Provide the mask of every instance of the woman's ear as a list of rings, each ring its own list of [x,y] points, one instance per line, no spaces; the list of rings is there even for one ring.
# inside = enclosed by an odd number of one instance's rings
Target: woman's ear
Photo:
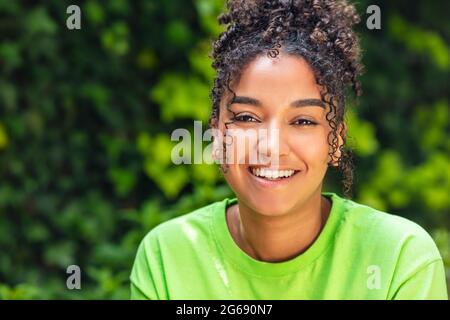
[[[222,146],[221,142],[223,138],[220,134],[220,132],[218,124],[218,119],[216,118],[211,118],[209,124],[210,122],[210,127],[212,131],[212,137],[213,141],[212,150],[212,159],[216,162],[220,160],[220,154],[223,146]]]
[[[218,121],[217,117],[213,116],[212,116],[209,121],[209,125],[211,129],[219,127],[218,126]]]
[[[335,151],[333,155],[333,160],[332,158],[330,166],[337,167],[339,164],[339,159],[340,159],[342,155],[341,148],[344,144],[345,143],[344,139],[346,138],[348,128],[346,122],[341,122],[337,131],[338,145],[338,147],[336,151]]]

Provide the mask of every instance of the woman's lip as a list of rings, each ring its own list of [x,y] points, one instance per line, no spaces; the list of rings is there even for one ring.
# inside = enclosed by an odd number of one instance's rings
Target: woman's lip
[[[254,175],[251,171],[251,167],[248,167],[247,171],[250,176],[260,185],[263,187],[274,188],[283,186],[287,184],[292,181],[293,178],[300,172],[302,172],[300,170],[296,170],[296,172],[291,176],[290,177],[277,180],[270,180],[259,177]]]
[[[251,165],[247,167],[249,170],[254,169],[261,168],[259,169],[265,168],[263,169],[274,170],[288,170],[301,171],[299,170],[288,167],[270,167],[262,165]]]

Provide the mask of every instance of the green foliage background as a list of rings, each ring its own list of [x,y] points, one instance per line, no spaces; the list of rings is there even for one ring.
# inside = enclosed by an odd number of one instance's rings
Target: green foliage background
[[[138,243],[151,228],[166,220],[231,195],[215,165],[174,166],[170,160],[171,147],[170,134],[174,128],[193,128],[193,120],[201,120],[205,126],[210,110],[209,92],[214,74],[208,56],[211,41],[221,30],[214,19],[223,7],[222,0],[179,0],[159,1],[91,0],[79,2],[82,12],[82,29],[70,31],[66,27],[68,1],[50,0],[41,2],[0,0],[0,299],[127,299],[129,294],[128,277]],[[357,107],[352,107],[347,117],[350,125],[350,142],[356,153],[355,201],[411,219],[426,227],[438,244],[450,277],[450,150],[449,129],[450,9],[447,1],[389,1],[381,2],[361,0],[356,6],[363,19],[360,28],[366,73],[362,79],[365,92]],[[378,4],[382,11],[382,30],[371,30],[365,28],[366,9],[369,4]],[[66,287],[66,267],[71,264],[80,265],[82,272],[82,289],[70,291]],[[330,173],[325,190],[340,192],[339,177]]]

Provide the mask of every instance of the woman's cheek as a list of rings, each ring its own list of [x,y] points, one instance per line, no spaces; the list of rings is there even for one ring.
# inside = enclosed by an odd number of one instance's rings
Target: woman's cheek
[[[306,136],[298,137],[292,145],[292,152],[295,153],[296,157],[301,160],[306,167],[305,170],[319,169],[327,165],[328,161],[329,146],[326,141],[326,136],[323,132],[314,136]]]
[[[226,145],[226,153],[229,166],[238,165],[242,165],[257,164],[261,156],[258,149],[258,137],[257,133],[259,133],[254,129],[250,129],[245,130],[241,129],[235,129],[234,131],[230,129],[230,133],[225,140],[227,144]]]
[[[240,195],[246,193],[246,187],[244,183],[245,179],[246,178],[242,176],[245,174],[244,169],[245,171],[244,165],[229,165],[228,170],[224,173],[224,177],[227,183],[233,191],[235,193]]]

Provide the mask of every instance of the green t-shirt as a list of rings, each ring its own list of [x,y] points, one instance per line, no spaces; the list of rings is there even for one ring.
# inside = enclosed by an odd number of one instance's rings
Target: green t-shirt
[[[324,196],[331,200],[332,205],[329,218],[315,242],[302,254],[287,261],[274,263],[259,261],[249,256],[237,246],[230,233],[226,221],[226,208],[237,202],[236,198],[223,200],[163,223],[149,232],[139,246],[130,279],[132,299],[448,299],[443,261],[433,240],[422,227],[404,218],[378,211],[370,207],[342,198],[332,192],[322,192]]]

